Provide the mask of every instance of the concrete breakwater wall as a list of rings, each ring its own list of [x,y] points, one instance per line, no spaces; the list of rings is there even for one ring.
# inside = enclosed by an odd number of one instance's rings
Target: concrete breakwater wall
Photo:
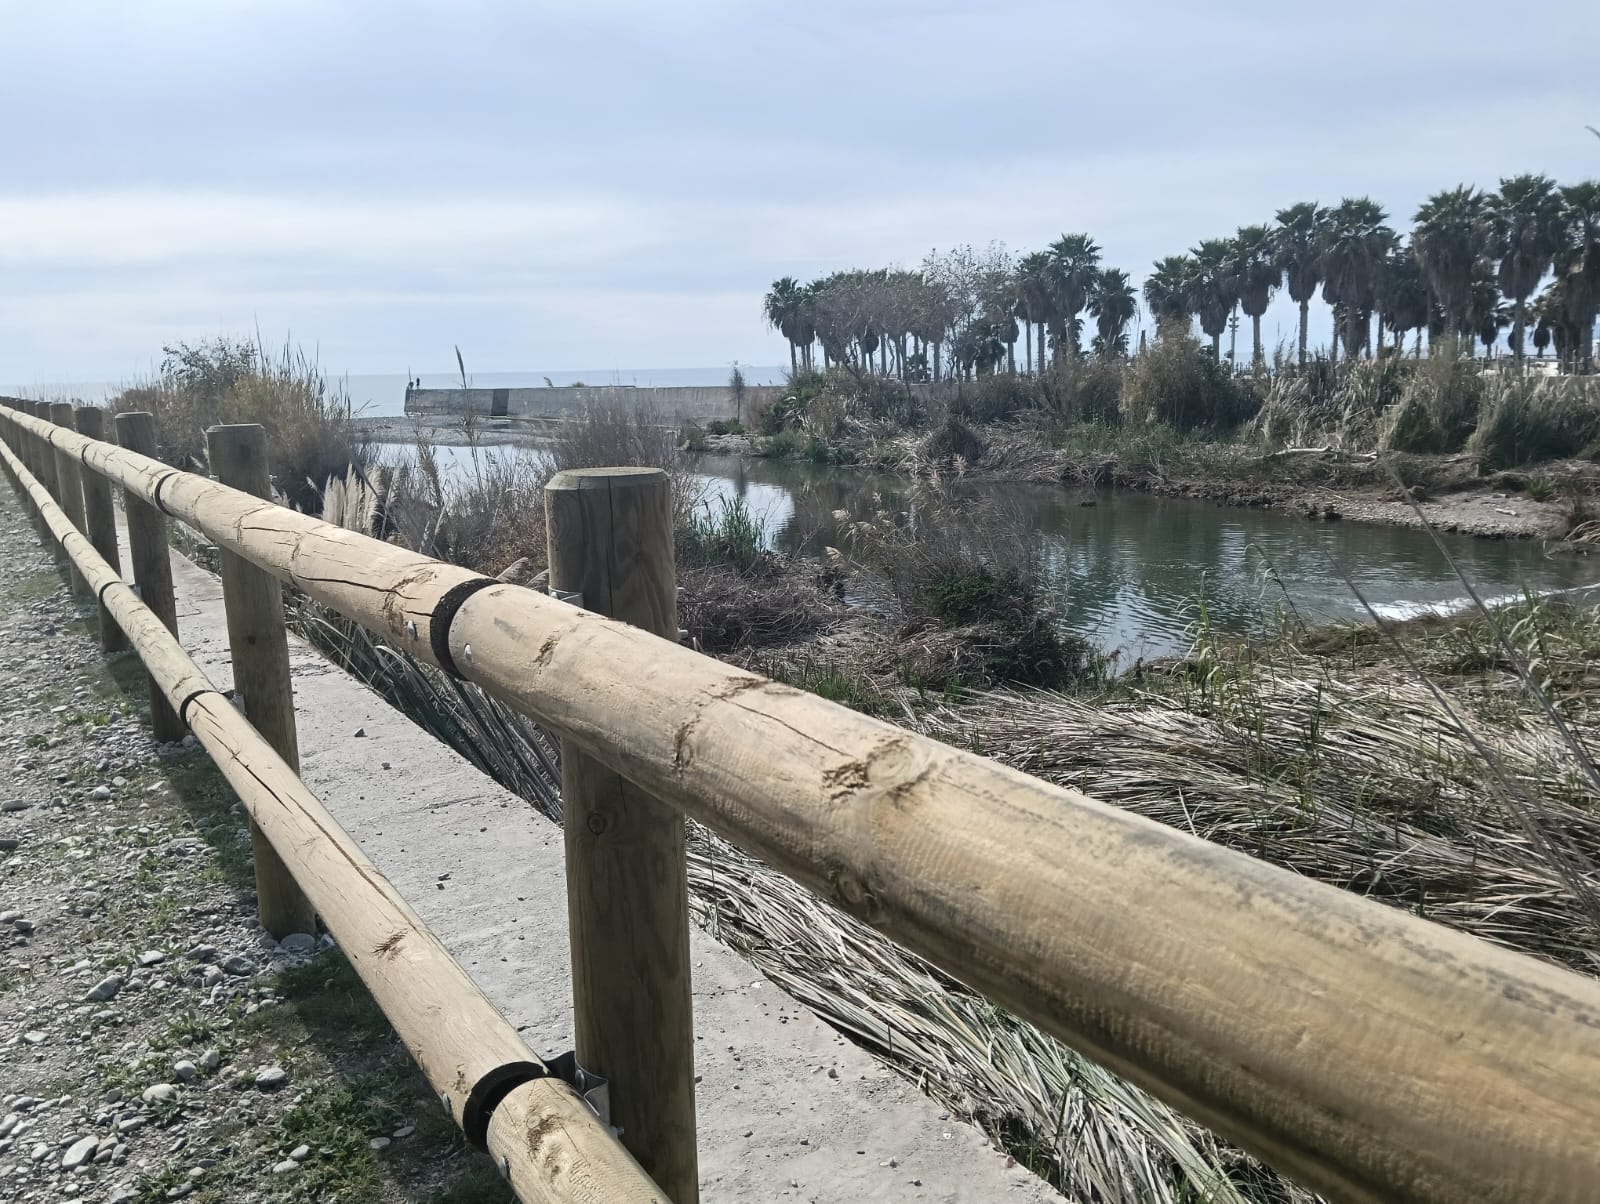
[[[405,414],[414,417],[462,416],[468,413],[486,417],[561,419],[581,416],[592,405],[650,409],[665,423],[749,420],[758,409],[784,397],[787,386],[747,386],[739,400],[728,386],[682,387],[575,386],[561,387],[485,389],[410,389],[405,396]]]

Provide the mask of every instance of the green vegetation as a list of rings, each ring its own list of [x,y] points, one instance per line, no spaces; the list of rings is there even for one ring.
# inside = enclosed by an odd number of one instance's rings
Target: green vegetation
[[[112,412],[147,411],[154,415],[160,458],[187,471],[206,464],[204,430],[221,423],[259,423],[266,428],[272,477],[287,503],[302,510],[319,509],[325,482],[366,466],[370,455],[349,422],[353,412],[348,397],[324,376],[313,359],[287,346],[274,357],[262,346],[226,337],[195,344],[180,343],[167,347],[156,379],[124,390],[109,403]]]
[[[1523,359],[1529,319],[1538,351],[1553,345],[1564,369],[1593,371],[1593,327],[1600,308],[1600,180],[1561,186],[1545,175],[1525,174],[1503,179],[1493,193],[1464,186],[1435,193],[1416,212],[1409,241],[1389,224],[1389,214],[1370,197],[1348,197],[1330,208],[1306,201],[1279,210],[1272,223],[1251,225],[1155,262],[1141,289],[1158,331],[1187,333],[1198,320],[1215,362],[1223,362],[1222,338],[1240,314],[1251,319],[1251,367],[1259,373],[1267,367],[1260,320],[1277,290],[1286,285],[1301,315],[1296,365],[1303,370],[1311,359],[1308,312],[1319,287],[1334,319],[1329,359],[1370,357],[1385,350],[1385,333],[1398,354],[1408,334],[1492,349],[1507,326],[1512,354]],[[1137,316],[1137,295],[1128,272],[1103,266],[1101,247],[1086,233],[1073,233],[1017,261],[1001,246],[929,254],[918,270],[851,270],[803,284],[788,276],[775,282],[763,300],[763,316],[789,343],[793,375],[814,371],[819,345],[823,364],[910,382],[973,379],[1017,370],[1017,342],[1022,336],[1024,373],[1040,375],[1088,355],[1108,362],[1128,356],[1127,333]],[[1535,298],[1540,282],[1553,273],[1553,283]]]

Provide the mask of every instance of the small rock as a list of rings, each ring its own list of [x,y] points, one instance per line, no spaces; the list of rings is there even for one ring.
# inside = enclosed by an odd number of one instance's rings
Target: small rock
[[[291,953],[309,953],[315,950],[317,942],[315,937],[304,933],[289,933],[279,942],[279,946],[283,951]]]
[[[410,1137],[415,1131],[414,1125],[406,1125],[397,1129],[392,1133],[392,1137],[397,1140]]]
[[[226,976],[222,970],[216,966],[206,966],[202,973],[202,980],[205,985],[213,986],[223,981]]]
[[[197,1076],[197,1068],[193,1062],[186,1059],[175,1062],[172,1070],[174,1074],[181,1082],[190,1082]]]
[[[36,1045],[41,1044],[47,1040],[47,1034],[41,1031],[31,1030],[23,1033],[23,1040],[29,1044]]]
[[[117,1129],[119,1135],[131,1133],[143,1128],[147,1122],[143,1117],[132,1117],[118,1122]]]
[[[271,1066],[259,1069],[255,1075],[254,1082],[258,1088],[268,1091],[275,1090],[283,1086],[288,1081],[288,1075],[281,1067]]]
[[[391,1139],[387,1137],[381,1136],[373,1138],[369,1142],[369,1147],[375,1151],[382,1151],[388,1148],[391,1144]]]
[[[0,1139],[9,1136],[16,1127],[19,1122],[20,1118],[15,1112],[7,1114],[4,1118],[0,1118]]]
[[[99,1139],[92,1135],[81,1138],[72,1144],[62,1158],[61,1165],[63,1169],[71,1170],[83,1165],[92,1158],[99,1144]]]
[[[158,1103],[165,1102],[175,1099],[180,1091],[176,1085],[162,1083],[154,1085],[144,1090],[141,1095],[141,1099],[146,1103]]]
[[[9,799],[0,805],[0,812],[11,813],[19,812],[28,809],[33,805],[30,801],[21,799]]]
[[[228,973],[237,976],[247,976],[256,972],[256,965],[253,960],[242,955],[235,955],[225,960],[222,964],[222,969]]]
[[[101,1002],[107,1001],[115,997],[124,985],[124,980],[118,975],[112,974],[103,979],[86,994],[85,999],[92,1001]]]
[[[207,944],[197,944],[188,951],[187,955],[190,959],[204,963],[215,960],[218,952],[214,946]]]
[[[280,1174],[296,1172],[300,1169],[300,1163],[291,1159],[287,1159],[273,1165],[272,1170],[273,1174]]]
[[[0,838],[0,852],[8,852],[15,851],[20,845],[20,839],[16,837],[6,836]]]
[[[107,1204],[126,1204],[137,1199],[139,1194],[135,1187],[124,1185],[116,1188],[107,1199]]]
[[[112,796],[112,792],[110,788],[102,785],[95,788],[91,791],[89,796],[92,801],[109,801]]]
[[[159,964],[167,959],[165,952],[158,950],[149,950],[138,954],[137,963],[140,967],[148,967]]]
[[[23,912],[16,910],[7,910],[0,913],[0,925],[9,925],[23,917]]]
[[[298,1162],[306,1161],[311,1155],[311,1148],[307,1145],[303,1144],[298,1146],[290,1152],[289,1157]]]
[[[220,1064],[220,1054],[218,1050],[214,1049],[208,1049],[202,1054],[199,1065],[204,1069],[208,1071],[215,1071]]]

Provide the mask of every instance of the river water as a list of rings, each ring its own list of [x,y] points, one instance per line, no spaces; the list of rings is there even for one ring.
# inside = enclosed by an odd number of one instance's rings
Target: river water
[[[1063,629],[1086,637],[1103,651],[1117,653],[1121,664],[1185,651],[1201,617],[1215,628],[1240,635],[1265,630],[1293,614],[1308,624],[1369,618],[1345,579],[1351,579],[1382,617],[1397,619],[1458,607],[1466,600],[1461,581],[1427,534],[1417,530],[1344,521],[1317,522],[1277,511],[1228,507],[1187,499],[984,483],[964,487],[968,496],[998,499],[1029,531],[1041,579]],[[909,486],[904,478],[793,462],[701,455],[693,463],[706,488],[706,503],[715,513],[722,498],[743,497],[775,551],[816,558],[841,541],[835,510],[866,519],[880,506],[900,506]],[[1542,592],[1591,584],[1600,573],[1586,557],[1548,556],[1535,541],[1446,536],[1445,545],[1482,597],[1501,600],[1530,589]],[[465,448],[438,448],[447,466],[467,461]]]

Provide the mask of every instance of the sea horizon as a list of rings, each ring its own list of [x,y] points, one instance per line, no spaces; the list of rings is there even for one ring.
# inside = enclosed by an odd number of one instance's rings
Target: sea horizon
[[[532,370],[466,373],[469,385],[480,388],[527,388],[544,386],[599,385],[625,385],[639,387],[698,387],[727,384],[733,364],[711,367],[567,370]],[[330,390],[343,390],[357,414],[376,417],[403,415],[407,376],[402,373],[354,373],[328,376]],[[0,392],[6,395],[97,404],[107,401],[131,384],[125,380],[0,385]],[[738,365],[749,385],[778,384],[786,380],[787,368],[781,365]],[[420,381],[423,388],[460,388],[462,381],[460,371],[416,372],[410,379]]]

